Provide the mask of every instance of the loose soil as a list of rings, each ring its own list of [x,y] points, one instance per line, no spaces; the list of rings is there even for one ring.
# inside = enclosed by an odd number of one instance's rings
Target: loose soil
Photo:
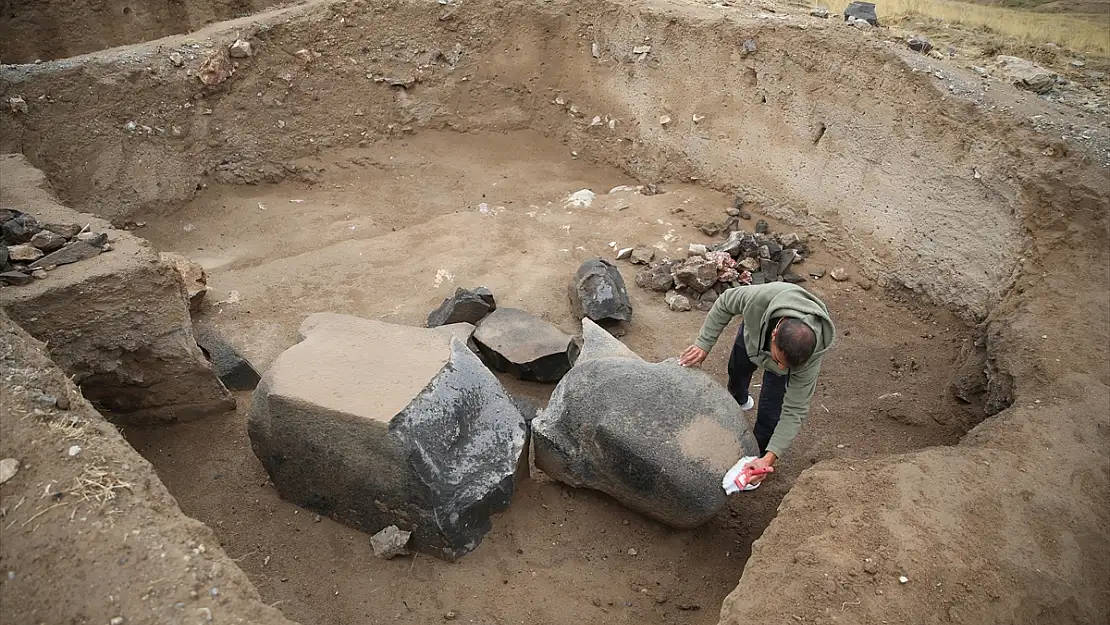
[[[477,551],[453,565],[422,556],[385,562],[374,558],[366,535],[281,501],[250,449],[245,423],[251,396],[241,393],[236,413],[163,429],[126,429],[125,436],[156,468],[186,513],[208,524],[269,602],[297,621],[334,623],[433,622],[452,610],[465,623],[717,623],[720,602],[734,587],[751,549],[800,471],[821,460],[832,459],[844,466],[864,466],[877,456],[956,442],[966,417],[946,388],[968,330],[951,316],[826,277],[808,285],[828,303],[842,336],[823,371],[808,425],[773,477],[758,491],[733,498],[728,510],[704,528],[680,533],[638,516],[598,493],[561,486],[536,470]],[[691,242],[711,242],[692,224],[723,217],[733,198],[692,185],[672,185],[656,197],[612,188],[636,182],[616,170],[577,160],[560,144],[528,131],[503,134],[425,133],[305,160],[320,175],[316,183],[210,187],[187,207],[138,231],[161,248],[189,255],[208,266],[213,303],[198,322],[218,326],[263,368],[294,342],[298,324],[308,313],[326,310],[415,325],[456,286],[489,285],[502,304],[525,308],[574,333],[565,287],[581,259],[614,255],[608,243],[659,245],[675,253]],[[659,360],[676,355],[695,337],[705,313],[671,313],[658,295],[632,286],[635,266],[620,262],[636,312],[623,340],[645,358]],[[705,365],[723,383],[733,327]],[[504,380],[510,390],[545,404],[552,386]],[[587,187],[599,194],[589,208],[565,208],[566,196]],[[800,269],[831,268],[837,260],[818,250]]]

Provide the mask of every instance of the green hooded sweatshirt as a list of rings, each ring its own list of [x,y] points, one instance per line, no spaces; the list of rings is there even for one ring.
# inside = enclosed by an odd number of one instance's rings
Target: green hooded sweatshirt
[[[742,286],[724,291],[711,308],[695,342],[696,346],[708,352],[713,348],[723,330],[736,315],[744,319],[744,346],[750,361],[777,374],[789,376],[780,420],[766,448],[780,458],[799,431],[808,413],[822,358],[834,344],[835,330],[826,307],[817,297],[797,285],[782,282],[762,285]],[[790,317],[800,319],[813,329],[816,336],[815,352],[805,364],[787,371],[777,366],[769,351],[763,351],[763,343],[773,318]]]

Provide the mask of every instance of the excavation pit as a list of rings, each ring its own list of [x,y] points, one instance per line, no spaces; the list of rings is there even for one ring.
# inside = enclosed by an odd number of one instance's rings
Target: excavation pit
[[[1092,338],[1084,365],[1050,395],[1037,390],[1066,374],[1050,341],[1067,311],[1036,302],[1057,301],[1069,267],[1044,260],[1067,248],[1084,268],[1105,265],[1106,193],[1090,160],[1078,166],[1052,141],[1002,122],[980,123],[977,109],[940,93],[922,59],[888,51],[877,38],[799,13],[778,24],[758,15],[723,16],[711,7],[316,2],[213,26],[192,35],[38,65],[3,68],[3,152],[20,152],[45,172],[61,200],[204,266],[211,289],[195,323],[220,330],[262,372],[297,339],[298,324],[313,312],[333,312],[416,326],[457,287],[489,286],[501,306],[524,309],[576,335],[566,288],[581,261],[643,244],[677,256],[692,243],[718,243],[697,226],[723,220],[739,195],[755,221],[809,238],[812,252],[798,268],[830,309],[841,335],[821,374],[808,423],[773,478],[700,529],[678,532],[646,520],[597,493],[563,487],[534,468],[478,549],[452,565],[425,557],[374,559],[367,535],[279,499],[245,434],[250,393],[237,392],[237,411],[161,428],[124,427],[126,439],[152,464],[184,512],[211,527],[223,548],[269,603],[297,622],[437,622],[446,617],[479,623],[735,623],[752,621],[760,600],[814,621],[833,610],[847,621],[876,622],[889,616],[883,598],[907,592],[909,611],[945,604],[976,623],[1031,609],[1008,599],[1028,591],[1053,614],[1103,615],[1106,604],[1047,547],[1031,556],[1008,552],[983,568],[1007,540],[1035,541],[1042,509],[1054,504],[1077,532],[1065,541],[1094,563],[1105,553],[1103,461],[1089,442],[1037,491],[1011,492],[1012,478],[1044,460],[1020,438],[1053,414],[1075,425],[1048,435],[1060,447],[1108,436],[1096,415],[1107,385],[1104,314],[1083,327]],[[633,286],[636,266],[619,261],[635,312],[621,340],[649,361],[675,356],[695,338],[704,313],[670,311],[661,295]],[[1077,305],[1095,310],[1108,287],[1105,271],[1082,270],[1091,290]],[[552,387],[500,378],[509,391],[543,406]],[[734,324],[704,366],[722,382]],[[967,575],[990,580],[984,596],[954,590]],[[1024,575],[1033,569],[1063,571],[1050,583],[1034,587]],[[961,529],[949,527],[954,511],[979,510]],[[251,56],[228,55],[239,39],[251,42]],[[1002,537],[990,532],[992,521],[1020,528]],[[935,579],[943,584],[940,599],[923,589]],[[832,280],[833,268],[845,268],[849,280]],[[1002,410],[967,438],[966,430]]]

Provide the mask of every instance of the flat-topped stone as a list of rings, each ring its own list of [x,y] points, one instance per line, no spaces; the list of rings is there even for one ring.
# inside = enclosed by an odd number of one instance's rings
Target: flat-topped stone
[[[578,353],[572,338],[553,325],[518,309],[510,308],[498,308],[479,323],[473,337],[484,360],[495,369],[507,372],[521,379],[544,382],[558,381],[569,369]]]
[[[514,488],[514,478],[525,444],[526,422],[494,376],[458,337],[446,331],[397,325],[325,312],[309,316],[299,329],[303,339],[277,358],[254,393],[248,429],[252,446],[283,498],[371,534],[391,525],[412,533],[413,548],[451,561],[475,549],[491,525],[490,516],[506,508]]]

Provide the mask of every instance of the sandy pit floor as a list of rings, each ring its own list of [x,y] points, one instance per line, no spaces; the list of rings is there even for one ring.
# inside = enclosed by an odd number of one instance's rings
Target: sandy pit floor
[[[535,470],[478,550],[452,565],[422,556],[383,561],[373,558],[367,536],[280,500],[250,449],[245,427],[250,395],[240,394],[238,412],[162,429],[125,429],[126,438],[152,463],[185,512],[211,526],[266,600],[303,623],[435,623],[451,613],[462,623],[717,623],[722,598],[735,588],[754,541],[774,516],[779,502],[802,469],[827,458],[858,467],[876,456],[957,442],[966,416],[947,391],[968,328],[947,313],[826,277],[805,285],[827,302],[840,332],[839,345],[826,360],[807,426],[765,487],[737,497],[713,522],[692,531],[673,531],[626,510],[604,495],[562,486]],[[295,341],[297,326],[308,313],[327,311],[420,326],[429,311],[458,286],[489,285],[502,305],[524,308],[576,334],[565,289],[579,263],[593,256],[612,257],[616,246],[658,245],[676,255],[690,242],[711,243],[694,224],[723,218],[732,198],[694,185],[668,185],[660,196],[612,189],[637,182],[613,168],[574,158],[566,147],[537,133],[469,134],[424,132],[303,160],[315,173],[308,178],[266,186],[211,186],[171,216],[142,218],[138,232],[163,250],[184,253],[209,269],[210,304],[198,322],[221,328],[262,370]],[[619,261],[634,304],[634,319],[622,340],[648,360],[675,356],[694,339],[705,313],[671,313],[658,295],[632,285],[636,267]],[[732,327],[704,366],[723,383]],[[553,387],[506,380],[506,387],[543,405]],[[842,265],[817,243],[802,269]],[[567,196],[584,188],[597,193],[589,207],[567,207]]]

